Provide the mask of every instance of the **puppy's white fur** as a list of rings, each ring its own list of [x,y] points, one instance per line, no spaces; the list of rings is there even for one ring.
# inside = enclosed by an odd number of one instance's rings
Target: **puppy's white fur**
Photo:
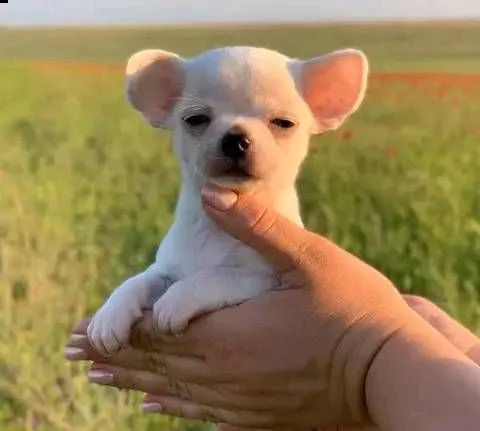
[[[132,324],[141,317],[143,309],[152,308],[159,330],[181,333],[191,319],[203,313],[239,303],[276,287],[278,279],[271,267],[255,252],[220,230],[205,214],[201,205],[200,190],[208,180],[241,190],[251,187],[262,188],[271,199],[271,205],[280,213],[295,223],[302,225],[295,184],[300,166],[307,154],[309,138],[313,134],[337,128],[358,108],[364,97],[368,73],[368,65],[365,55],[355,50],[338,51],[306,61],[291,59],[277,52],[261,48],[245,47],[228,47],[209,51],[189,60],[162,50],[145,50],[133,55],[127,64],[127,96],[130,103],[151,125],[171,130],[173,134],[173,147],[181,165],[182,185],[176,209],[174,222],[159,248],[154,263],[144,271],[122,283],[96,314],[88,329],[89,338],[95,347],[105,355],[113,353],[128,341]],[[242,166],[248,177],[228,175],[227,162],[219,150],[222,137],[232,129],[240,130],[248,135],[251,143]],[[189,126],[184,119],[196,115],[206,116],[210,121],[203,125]],[[295,127],[281,128],[273,119],[290,119]]]

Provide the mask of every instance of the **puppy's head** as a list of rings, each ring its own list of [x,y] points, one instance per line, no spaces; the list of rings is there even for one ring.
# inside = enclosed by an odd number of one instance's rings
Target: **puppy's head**
[[[243,188],[256,185],[266,186],[272,190],[293,185],[300,165],[307,153],[309,136],[337,128],[358,108],[364,97],[368,73],[368,64],[365,55],[356,50],[345,50],[303,61],[289,58],[277,52],[261,48],[243,47],[228,47],[208,51],[192,59],[184,59],[175,54],[159,50],[145,50],[132,55],[127,64],[127,96],[130,103],[151,125],[173,131],[174,150],[182,162],[184,173],[200,186],[208,180],[236,188]]]

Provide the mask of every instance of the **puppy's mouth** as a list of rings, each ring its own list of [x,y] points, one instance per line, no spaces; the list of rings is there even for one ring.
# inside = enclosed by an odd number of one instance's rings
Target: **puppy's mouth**
[[[251,176],[247,171],[246,169],[242,167],[237,164],[234,164],[234,165],[227,169],[219,175],[217,176],[222,176],[226,177],[237,178],[241,179],[242,178],[246,179],[251,178]]]
[[[255,180],[254,176],[249,171],[247,167],[237,163],[223,160],[218,163],[215,163],[211,168],[209,174],[209,180],[220,185],[233,187],[238,186],[246,186]]]

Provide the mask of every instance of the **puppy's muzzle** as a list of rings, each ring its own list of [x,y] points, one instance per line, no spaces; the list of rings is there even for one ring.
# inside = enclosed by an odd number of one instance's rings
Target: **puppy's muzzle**
[[[225,157],[236,163],[237,163],[245,159],[248,150],[251,144],[251,140],[247,133],[243,130],[234,128],[226,133],[223,137],[221,141],[221,151],[224,157]]]

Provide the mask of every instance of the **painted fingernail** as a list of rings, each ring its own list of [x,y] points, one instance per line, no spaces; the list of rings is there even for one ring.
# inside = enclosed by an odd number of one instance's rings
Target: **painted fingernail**
[[[109,385],[114,383],[114,378],[113,374],[105,371],[99,370],[90,370],[88,373],[88,377],[91,382],[94,383],[104,385]]]
[[[78,342],[88,340],[88,336],[87,335],[79,334],[71,334],[70,336],[70,340],[72,341],[76,341]]]
[[[142,406],[143,411],[147,413],[158,413],[162,412],[163,408],[162,407],[159,403],[154,403],[144,402]]]
[[[69,338],[68,343],[71,347],[81,346],[90,345],[89,341],[88,336],[79,334],[71,334]]]
[[[217,188],[213,188],[208,186],[202,190],[202,196],[205,202],[209,205],[220,211],[225,211],[231,208],[235,204],[238,199],[238,195],[234,192],[230,190],[223,189]]]
[[[88,355],[86,351],[80,348],[74,347],[70,347],[70,346],[65,348],[64,353],[64,357],[69,360],[73,361],[77,361],[84,360],[88,359]]]

